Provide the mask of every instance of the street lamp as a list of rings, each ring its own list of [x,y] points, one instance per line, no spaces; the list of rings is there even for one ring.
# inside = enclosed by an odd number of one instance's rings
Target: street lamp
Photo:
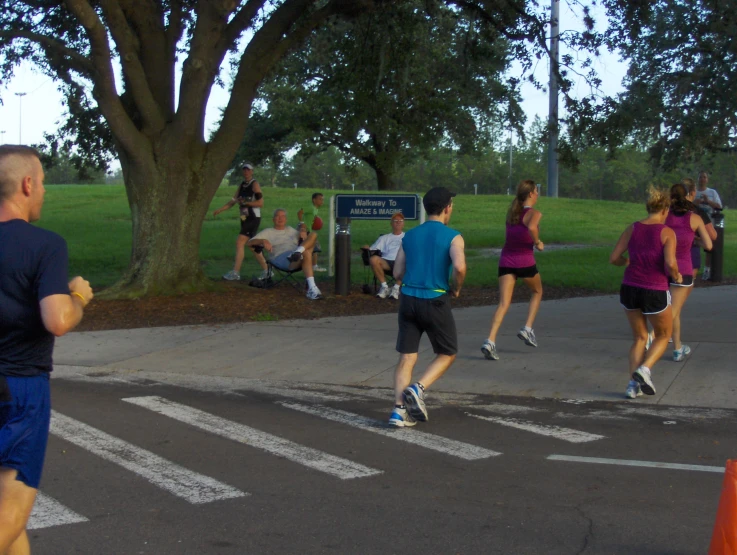
[[[28,93],[22,92],[16,92],[15,95],[19,97],[19,143],[17,144],[22,144],[22,98]]]

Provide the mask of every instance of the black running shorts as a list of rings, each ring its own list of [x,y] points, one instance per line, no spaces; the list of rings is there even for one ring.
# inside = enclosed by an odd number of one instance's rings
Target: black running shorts
[[[671,303],[670,291],[661,291],[648,289],[622,284],[620,290],[620,301],[623,307],[627,310],[640,310],[643,314],[648,315],[657,314],[665,310]]]
[[[427,333],[435,354],[454,355],[458,352],[457,339],[457,331],[450,304],[450,298],[447,294],[431,299],[424,299],[410,296],[403,293],[400,297],[400,303],[398,315],[399,328],[396,348],[399,353],[406,354],[417,353],[419,349],[419,344],[423,333]]]
[[[522,268],[501,267],[501,265],[498,269],[498,278],[504,275],[513,274],[517,278],[531,278],[538,274],[538,270],[536,265]]]
[[[239,234],[248,237],[249,239],[254,237],[257,233],[258,229],[260,225],[261,218],[250,218],[245,220],[241,220],[241,226]]]

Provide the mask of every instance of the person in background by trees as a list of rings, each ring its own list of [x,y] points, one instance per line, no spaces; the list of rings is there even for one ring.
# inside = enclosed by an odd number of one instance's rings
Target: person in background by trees
[[[214,217],[238,204],[240,208],[241,227],[236,243],[236,254],[233,269],[224,275],[222,279],[236,281],[241,279],[240,272],[245,254],[245,249],[247,242],[257,234],[261,219],[261,209],[264,204],[263,195],[259,184],[253,177],[253,164],[245,163],[242,167],[244,179],[241,183],[235,196],[220,208],[213,212]],[[266,261],[261,251],[250,247],[262,271],[260,279],[265,279],[269,278]]]
[[[621,235],[610,256],[610,263],[617,266],[626,266],[620,292],[620,302],[624,309],[633,334],[633,342],[629,352],[629,374],[631,378],[624,393],[627,398],[633,399],[643,394],[654,395],[656,391],[651,378],[651,370],[666,350],[672,332],[673,318],[669,288],[669,276],[672,283],[683,283],[676,259],[676,236],[674,231],[665,225],[670,208],[670,198],[666,192],[651,187],[646,205],[648,216],[644,219],[629,225]],[[651,348],[646,350],[648,335],[648,321],[654,329],[654,338]],[[625,251],[629,253],[629,258],[624,256]]]
[[[682,184],[678,183],[672,186],[670,190],[671,207],[665,224],[675,232],[676,238],[676,258],[678,265],[678,269],[682,276],[682,283],[675,283],[671,280],[669,289],[671,294],[673,319],[672,337],[674,346],[673,357],[674,361],[682,361],[690,354],[691,350],[689,346],[681,343],[681,311],[693,288],[693,267],[691,257],[691,249],[696,233],[707,252],[712,249],[712,242],[705,228],[702,218],[694,212],[696,206],[692,204],[688,189]]]
[[[700,171],[698,179],[698,186],[693,203],[706,211],[710,218],[713,216],[714,210],[722,210],[722,203],[718,193],[715,189],[707,187],[709,180],[709,174],[705,171]],[[702,275],[703,280],[708,281],[711,277],[711,253],[706,251],[705,258],[704,269]]]
[[[498,276],[500,297],[497,309],[492,320],[489,336],[481,347],[481,351],[488,360],[499,360],[495,342],[497,334],[511,303],[514,288],[518,278],[522,278],[531,291],[531,296],[527,320],[525,324],[516,335],[528,345],[534,347],[538,346],[532,327],[542,299],[542,287],[541,278],[536,266],[533,249],[544,250],[544,244],[539,237],[539,223],[542,217],[541,212],[533,208],[540,195],[534,180],[524,180],[518,184],[516,195],[507,213],[506,228],[506,236],[499,263]]]
[[[323,220],[319,215],[319,209],[324,205],[324,194],[318,192],[313,193],[311,201],[312,205],[312,218],[307,228],[313,232],[318,233],[322,228],[324,224]],[[318,240],[313,257],[313,272],[326,272],[327,268],[318,265],[318,253],[322,251]],[[300,209],[297,214],[300,222],[304,221],[304,210]]]
[[[78,276],[68,282],[68,259],[66,242],[59,235],[29,224],[40,219],[44,198],[44,172],[37,152],[28,146],[2,145],[0,149],[0,294],[0,450],[0,553],[18,555],[31,553],[26,528],[37,493],[42,473],[50,422],[50,375],[55,337],[62,336],[71,330],[81,321],[85,306],[94,298],[89,282]]]

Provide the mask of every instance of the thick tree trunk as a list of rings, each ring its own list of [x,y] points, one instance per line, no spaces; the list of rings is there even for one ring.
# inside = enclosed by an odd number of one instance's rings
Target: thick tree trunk
[[[392,191],[398,189],[390,174],[377,167],[378,168],[374,168],[376,174],[377,180],[377,186],[379,191]]]
[[[212,284],[204,274],[200,264],[199,251],[202,225],[212,197],[222,176],[203,176],[191,169],[190,164],[182,164],[179,156],[175,154],[168,158],[144,162],[135,162],[121,155],[121,160],[132,219],[132,250],[128,268],[118,282],[102,294],[102,298],[124,298],[192,292],[209,288]]]

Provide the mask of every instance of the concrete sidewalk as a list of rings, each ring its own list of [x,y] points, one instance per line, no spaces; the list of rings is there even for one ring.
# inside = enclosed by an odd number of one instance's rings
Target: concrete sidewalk
[[[72,333],[58,340],[54,358],[56,367],[75,366],[93,370],[147,371],[204,376],[218,376],[381,387],[391,387],[397,355],[394,349],[397,327],[395,314],[334,318],[311,321],[257,322],[219,326],[197,326]],[[529,348],[515,334],[526,318],[527,304],[512,304],[497,341],[501,361],[486,361],[479,350],[486,337],[495,306],[454,309],[459,335],[459,353],[455,363],[434,389],[439,391],[594,400],[621,400],[628,379],[627,358],[631,341],[629,327],[616,295],[543,302],[535,327],[539,348]],[[684,341],[692,348],[692,355],[681,363],[673,362],[670,349],[652,372],[657,395],[628,402],[685,406],[737,409],[737,286],[697,288],[688,300],[682,320]],[[417,368],[421,371],[433,355],[429,342],[424,337]]]

